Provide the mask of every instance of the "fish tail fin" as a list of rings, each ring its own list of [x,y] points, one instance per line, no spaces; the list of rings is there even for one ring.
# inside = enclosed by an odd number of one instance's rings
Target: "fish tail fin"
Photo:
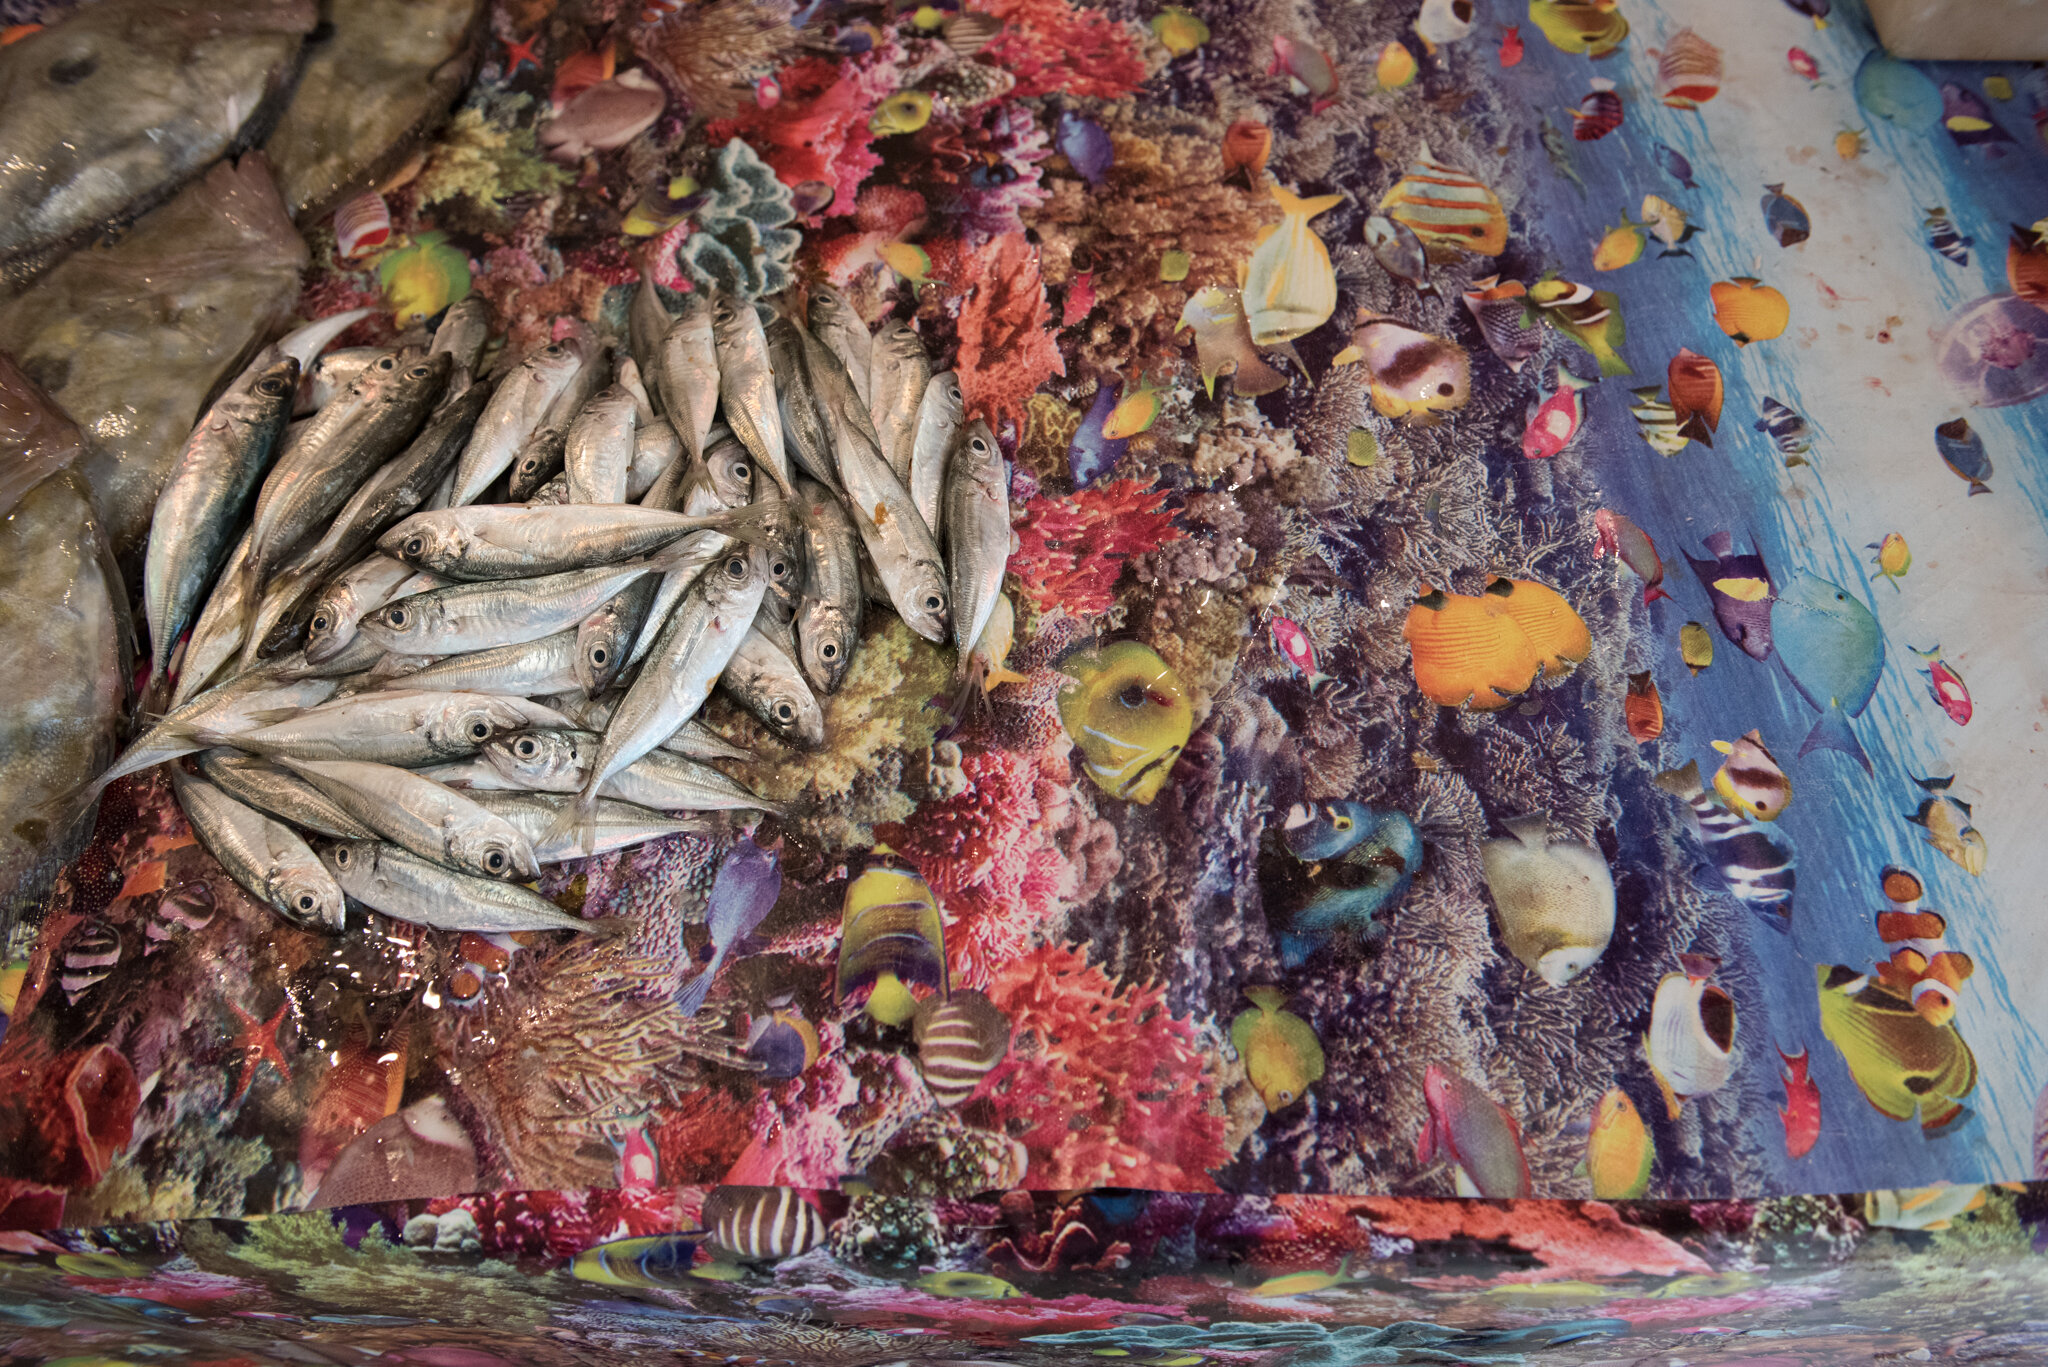
[[[1659,584],[1652,583],[1645,586],[1643,600],[1645,606],[1659,599],[1675,601],[1669,593]]]
[[[1935,647],[1925,650],[1907,645],[1906,648],[1913,653],[1925,659],[1931,660],[1938,659],[1940,655],[1940,647],[1938,643]]]
[[[1245,989],[1245,997],[1263,1010],[1277,1011],[1285,1004],[1286,996],[1282,989],[1274,986],[1261,986]]]
[[[572,802],[563,804],[553,817],[538,844],[556,844],[573,840],[586,850],[595,846],[597,807],[596,793],[601,783],[600,775],[593,774],[591,780]]]
[[[1871,762],[1850,727],[1848,717],[1837,704],[1831,702],[1804,741],[1798,753],[1800,758],[1817,749],[1833,749],[1853,757],[1869,773],[1874,772]]]
[[[1667,1119],[1674,1122],[1680,1118],[1683,1099],[1677,1095],[1669,1082],[1653,1062],[1647,1066],[1659,1088],[1666,1107]],[[1648,1046],[1647,1034],[1644,1038],[1646,1050]]]
[[[752,503],[710,514],[709,527],[752,545],[764,543],[778,530],[786,515],[785,500]],[[665,571],[679,562],[691,560],[696,554],[696,547],[681,544],[691,539],[686,535],[649,559],[654,567]]]
[[[1271,195],[1286,216],[1297,216],[1306,219],[1315,217],[1345,202],[1346,197],[1342,194],[1332,194],[1303,198],[1277,182],[1271,188]],[[1334,103],[1334,99],[1325,99],[1312,106],[1311,112],[1316,113]]]
[[[1702,795],[1705,791],[1697,760],[1689,760],[1682,768],[1660,772],[1653,777],[1653,785],[1661,790],[1686,800]]]
[[[702,1008],[715,975],[720,967],[719,955],[714,954],[712,961],[700,972],[692,977],[679,991],[675,1001],[678,1009],[685,1017],[693,1017]]]
[[[1710,449],[1713,445],[1712,438],[1712,429],[1707,425],[1703,413],[1691,412],[1677,430],[1677,434],[1699,442]]]
[[[1954,780],[1954,774],[1943,778],[1927,777],[1914,780],[1916,784],[1931,793],[1946,791],[1952,784]]]
[[[1975,496],[1979,494],[1987,494],[1992,492],[1989,486],[1982,481],[1977,479],[1969,480],[1970,487],[1968,496]]]

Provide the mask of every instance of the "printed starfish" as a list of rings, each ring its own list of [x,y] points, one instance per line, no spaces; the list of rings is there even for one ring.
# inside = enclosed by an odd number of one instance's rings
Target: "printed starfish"
[[[234,1039],[232,1047],[242,1057],[243,1069],[239,1084],[228,1104],[231,1108],[241,1101],[248,1091],[256,1074],[266,1061],[274,1066],[288,1083],[290,1078],[288,1065],[275,1038],[291,1002],[288,996],[268,1020],[260,1022],[237,1004],[229,1001],[228,1006],[239,1022],[241,1029]]]
[[[518,74],[522,63],[530,65],[537,71],[541,68],[533,48],[540,35],[537,30],[534,35],[523,41],[515,42],[508,39],[500,39],[506,50],[506,80],[510,79]]]

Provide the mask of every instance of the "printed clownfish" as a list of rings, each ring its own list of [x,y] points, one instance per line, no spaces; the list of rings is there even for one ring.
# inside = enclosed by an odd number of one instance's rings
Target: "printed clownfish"
[[[1938,1028],[1954,1018],[1961,984],[1975,972],[1971,958],[1946,946],[1946,919],[1937,913],[1917,909],[1925,888],[1916,872],[1900,866],[1886,866],[1881,876],[1882,892],[1891,909],[1876,914],[1877,932],[1890,951],[1890,961],[1877,965],[1876,980],[1881,987],[1907,999],[1922,1018]]]

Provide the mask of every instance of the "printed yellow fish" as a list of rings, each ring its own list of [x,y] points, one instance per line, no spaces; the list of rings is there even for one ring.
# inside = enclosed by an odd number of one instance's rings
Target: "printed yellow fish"
[[[924,91],[901,91],[881,101],[869,121],[869,130],[884,137],[913,133],[925,127],[932,115],[933,97]]]
[[[1262,1298],[1275,1298],[1308,1294],[1330,1289],[1353,1279],[1349,1273],[1349,1255],[1345,1255],[1335,1272],[1304,1271],[1285,1274],[1269,1278],[1251,1290],[1250,1295]]]
[[[1175,283],[1185,280],[1192,269],[1192,258],[1189,253],[1176,249],[1170,249],[1162,253],[1159,271],[1159,278],[1162,282]]]
[[[932,263],[927,252],[917,245],[903,242],[889,242],[878,248],[878,253],[886,265],[914,286],[919,287],[932,282],[930,274]]]
[[[1564,986],[1599,961],[1612,937],[1615,923],[1615,888],[1607,862],[1598,849],[1567,840],[1552,840],[1547,815],[1541,812],[1506,819],[1509,835],[1486,840],[1480,847],[1483,874],[1494,903],[1496,921],[1507,949],[1543,982],[1553,987]]]
[[[1324,1075],[1324,1052],[1312,1028],[1300,1017],[1283,1009],[1287,994],[1278,987],[1264,986],[1247,989],[1245,994],[1255,1005],[1232,1020],[1231,1043],[1244,1061],[1249,1078],[1270,1113],[1283,1110],[1299,1101],[1309,1086]]]
[[[1419,64],[1413,53],[1400,41],[1388,41],[1381,50],[1375,64],[1375,78],[1381,90],[1390,91],[1403,88],[1412,83],[1419,73]]]
[[[1555,47],[1567,53],[1600,59],[1612,52],[1628,37],[1629,23],[1619,12],[1618,0],[1530,0],[1529,18]]]
[[[912,1284],[918,1289],[933,1295],[952,1298],[983,1299],[996,1299],[1020,1297],[1025,1294],[1012,1284],[991,1275],[962,1271],[941,1271],[928,1274]]]
[[[1149,376],[1141,375],[1135,387],[1128,387],[1103,423],[1103,437],[1112,440],[1124,439],[1147,432],[1156,421],[1162,409],[1167,388],[1152,381]]]
[[[1335,194],[1304,199],[1276,183],[1270,191],[1285,215],[1280,226],[1264,230],[1247,266],[1242,291],[1251,336],[1255,344],[1269,347],[1303,335],[1327,322],[1335,310],[1337,295],[1336,276],[1327,248],[1311,227],[1310,220],[1342,203],[1344,196]]]
[[[841,939],[835,993],[841,1003],[862,986],[872,986],[864,1008],[883,1024],[900,1025],[911,1019],[918,1005],[907,984],[922,983],[944,995],[948,984],[942,916],[930,888],[918,872],[886,845],[877,845],[867,867],[848,882],[843,901]]]
[[[1211,32],[1203,20],[1180,6],[1168,6],[1150,20],[1150,26],[1155,36],[1174,57],[1185,56],[1207,42]]]
[[[1865,1194],[1864,1217],[1868,1225],[1916,1231],[1938,1231],[1948,1229],[1956,1217],[1984,1208],[1987,1199],[1984,1188],[1979,1185],[1941,1183],[1933,1186],[1910,1189],[1873,1191]]]
[[[1655,1156],[1653,1140],[1636,1107],[1620,1088],[1612,1088],[1601,1098],[1595,1113],[1588,1141],[1586,1170],[1591,1182],[1593,1196],[1598,1199],[1635,1199],[1646,1195]]]
[[[1338,353],[1333,364],[1364,363],[1371,377],[1370,392],[1374,408],[1384,416],[1427,425],[1440,421],[1443,415],[1466,406],[1471,394],[1470,359],[1463,347],[1450,339],[1416,330],[1390,317],[1362,309],[1358,316],[1351,346]]]
[[[1471,174],[1435,160],[1424,143],[1418,157],[1375,206],[1380,212],[1410,228],[1426,247],[1493,257],[1501,254],[1507,243],[1507,221],[1504,208],[1495,194]]]
[[[385,254],[377,263],[378,281],[392,310],[395,327],[403,329],[430,318],[471,293],[471,277],[466,256],[461,251],[446,245],[446,234],[437,230],[419,234],[410,246]]]
[[[1713,640],[1711,635],[1702,623],[1688,621],[1680,629],[1680,647],[1682,659],[1694,676],[1712,664],[1714,653]]]
[[[1071,680],[1056,699],[1061,719],[1082,758],[1086,773],[1108,796],[1149,804],[1163,788],[1192,732],[1192,705],[1178,678],[1153,649],[1134,640],[1082,648],[1064,659],[1058,668]]]
[[[1890,579],[1896,592],[1899,581],[1908,571],[1912,562],[1910,550],[1905,539],[1900,533],[1892,532],[1885,535],[1879,543],[1871,543],[1868,548],[1877,552],[1874,558],[1876,572],[1872,578],[1884,577]]]
[[[1197,291],[1183,308],[1175,332],[1192,328],[1200,373],[1208,396],[1214,398],[1216,379],[1223,374],[1232,376],[1232,389],[1238,396],[1253,397],[1286,387],[1287,378],[1259,356],[1238,297],[1213,284]]]
[[[1595,248],[1593,255],[1593,269],[1602,272],[1613,271],[1634,263],[1640,259],[1646,246],[1646,238],[1641,226],[1624,217],[1620,226],[1609,229]]]
[[[1962,1100],[1974,1091],[1978,1074],[1976,1059],[1952,1022],[1938,1027],[1924,1019],[1906,998],[1889,991],[1849,966],[1822,964],[1815,966],[1822,1033],[1836,1046],[1860,1091],[1875,1109],[1894,1120],[1907,1121],[1918,1118],[1924,1132],[1934,1133],[1957,1121],[1966,1111]]]
[[[1776,820],[1789,804],[1792,796],[1792,782],[1764,745],[1759,731],[1754,729],[1732,742],[1715,740],[1711,746],[1727,757],[1714,776],[1713,788],[1725,806],[1754,820],[1768,822]]]

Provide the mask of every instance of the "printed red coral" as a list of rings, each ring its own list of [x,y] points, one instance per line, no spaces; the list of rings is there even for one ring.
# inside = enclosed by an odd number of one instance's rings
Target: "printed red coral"
[[[893,89],[894,75],[885,63],[868,72],[851,60],[835,63],[819,57],[806,57],[783,68],[776,75],[783,95],[770,108],[744,107],[735,117],[710,123],[705,133],[707,143],[718,147],[734,136],[742,137],[788,186],[819,180],[833,185],[837,191],[826,215],[854,213],[861,184],[882,161],[869,147],[873,136],[867,125],[875,105]]]
[[[810,251],[829,281],[844,287],[861,269],[881,263],[880,246],[913,234],[927,214],[925,198],[914,190],[895,185],[871,184],[859,191],[851,228],[825,238],[813,233]]]
[[[1051,376],[1064,374],[1064,364],[1054,338],[1036,249],[1020,233],[1001,236],[970,256],[968,271],[948,278],[975,284],[960,311],[958,371],[967,412],[986,419],[994,429],[1007,419],[1020,435],[1024,428],[1024,400]]]
[[[1011,1053],[992,1075],[983,1095],[1000,1128],[1027,1146],[1031,1159],[1026,1186],[1055,1189],[1107,1185],[1168,1190],[1215,1191],[1209,1170],[1225,1161],[1223,1116],[1215,1111],[1216,1084],[1189,1020],[1171,1014],[1157,985],[1121,987],[1076,948],[1050,944],[1014,961],[994,980],[988,995],[1012,1022]]]
[[[717,1182],[743,1151],[749,1138],[749,1124],[754,1108],[752,1101],[736,1099],[719,1087],[705,1087],[686,1092],[675,1105],[662,1108],[648,1134],[659,1156],[661,1181],[668,1183]]]
[[[964,753],[961,767],[969,786],[957,795],[921,805],[909,822],[879,824],[876,837],[905,856],[932,887],[948,917],[947,950],[956,985],[985,989],[999,969],[1026,953],[1036,933],[1056,913],[1067,864],[1051,841],[1034,788],[1036,771],[1029,760],[1010,751],[971,749]]]
[[[1556,1277],[1607,1277],[1637,1273],[1660,1276],[1711,1271],[1702,1260],[1659,1233],[1626,1224],[1614,1208],[1598,1201],[1532,1201],[1486,1202],[1367,1197],[1355,1201],[1379,1232],[1429,1242],[1465,1238],[1487,1241],[1504,1240],[1532,1254]]]
[[[1023,593],[1041,610],[1060,608],[1081,615],[1102,612],[1112,605],[1115,585],[1131,555],[1153,550],[1185,535],[1173,522],[1174,513],[1162,510],[1169,495],[1147,481],[1122,478],[1060,496],[1039,496],[1028,501],[1013,522],[1018,545],[1009,562]]]
[[[1018,79],[1013,94],[1022,99],[1057,92],[1086,97],[1117,99],[1135,92],[1147,78],[1137,39],[1130,29],[1099,10],[1077,8],[1063,0],[991,0],[977,7],[1004,21],[1004,31],[982,50],[985,58],[1010,71]]]

